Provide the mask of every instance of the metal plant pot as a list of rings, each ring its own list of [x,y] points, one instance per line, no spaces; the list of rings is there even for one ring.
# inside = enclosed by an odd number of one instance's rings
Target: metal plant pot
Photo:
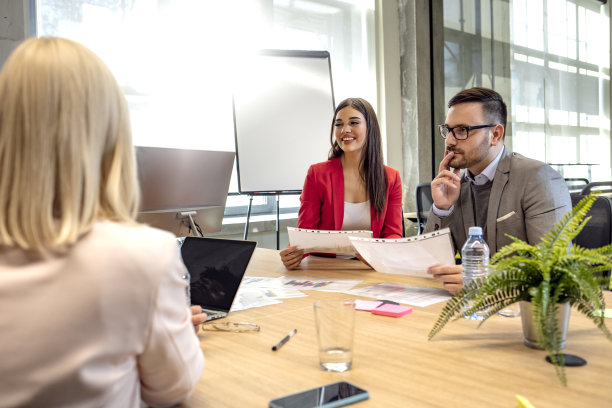
[[[537,336],[533,320],[533,311],[531,302],[525,301],[520,301],[521,316],[524,338],[524,344],[530,348],[539,349],[543,349],[539,344],[537,340]],[[561,349],[564,349],[566,345],[567,330],[569,322],[570,310],[570,306],[569,301],[559,306],[557,317],[559,324],[559,328],[562,334]]]

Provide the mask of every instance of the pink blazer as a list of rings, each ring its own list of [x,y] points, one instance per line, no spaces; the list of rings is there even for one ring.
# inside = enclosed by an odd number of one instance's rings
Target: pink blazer
[[[344,180],[343,171],[340,159],[336,158],[310,166],[300,198],[301,204],[298,217],[298,228],[329,230],[340,230],[343,224],[344,208]],[[387,187],[386,202],[380,217],[375,217],[375,209],[371,206],[371,229],[375,238],[401,238],[403,233],[402,222],[402,187],[399,172],[385,165],[387,180]]]
[[[100,220],[63,255],[38,258],[19,249],[3,247],[0,251],[0,331],[3,337],[0,352],[0,406],[23,407],[141,407],[141,399],[149,406],[173,406],[187,399],[202,375],[204,360],[199,339],[195,334],[185,296],[186,283],[181,277],[186,272],[175,238],[172,234],[151,228]]]

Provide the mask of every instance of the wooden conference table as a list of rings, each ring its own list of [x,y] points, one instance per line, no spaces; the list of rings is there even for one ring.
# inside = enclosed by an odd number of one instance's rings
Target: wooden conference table
[[[193,394],[184,407],[266,407],[271,399],[340,380],[347,380],[368,390],[371,399],[355,404],[355,407],[517,407],[515,393],[524,396],[537,408],[558,407],[612,407],[612,344],[593,324],[574,309],[571,313],[566,352],[578,355],[587,360],[587,366],[566,368],[568,387],[563,387],[557,378],[553,366],[544,361],[545,352],[524,347],[520,318],[493,317],[477,330],[477,322],[462,319],[450,322],[431,342],[426,338],[444,304],[440,303],[424,308],[414,307],[412,313],[399,318],[375,315],[364,311],[356,311],[353,367],[345,373],[329,373],[319,369],[313,309],[313,300],[327,298],[350,298],[347,294],[306,291],[307,297],[284,299],[284,303],[230,313],[227,320],[252,322],[261,325],[260,333],[200,332],[199,336],[206,361],[205,372]],[[285,275],[361,279],[363,285],[390,282],[440,288],[439,282],[427,279],[377,273],[358,261],[310,257],[304,260],[300,269],[288,272],[283,266],[276,250],[257,249],[247,271],[250,276],[278,276]],[[295,327],[298,333],[278,351],[272,352],[270,348]],[[607,305],[612,304],[612,293],[606,292]]]

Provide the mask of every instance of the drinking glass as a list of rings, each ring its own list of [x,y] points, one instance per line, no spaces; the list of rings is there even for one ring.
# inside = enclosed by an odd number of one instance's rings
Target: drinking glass
[[[354,300],[319,300],[314,303],[314,311],[319,350],[319,359],[320,365],[325,371],[342,372],[349,370],[352,364],[355,315],[355,304]]]

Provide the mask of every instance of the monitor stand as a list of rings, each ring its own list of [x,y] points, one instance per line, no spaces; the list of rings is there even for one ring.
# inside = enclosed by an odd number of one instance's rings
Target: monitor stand
[[[147,224],[153,227],[169,231],[173,233],[178,237],[183,236],[193,236],[200,237],[207,233],[212,233],[221,231],[222,227],[222,223],[225,207],[223,206],[207,206],[209,207],[186,208],[182,209],[178,208],[159,211],[143,211],[138,214],[137,222]]]
[[[179,219],[183,219],[188,218],[194,235],[198,237],[203,237],[203,236],[200,230],[196,225],[192,217],[196,215],[196,211],[185,211],[183,212],[177,212],[175,216]]]

